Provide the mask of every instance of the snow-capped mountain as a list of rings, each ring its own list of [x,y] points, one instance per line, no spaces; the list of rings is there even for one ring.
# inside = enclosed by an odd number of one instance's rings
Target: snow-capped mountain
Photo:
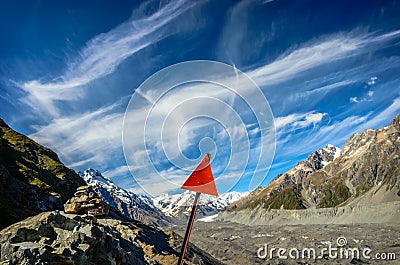
[[[131,218],[142,222],[156,225],[167,226],[173,221],[170,217],[165,216],[162,212],[153,205],[152,199],[144,195],[138,195],[121,188],[108,178],[102,175],[98,170],[92,169],[88,169],[83,172],[78,172],[79,175],[85,180],[88,185],[92,186],[95,191],[106,201],[113,207],[117,209],[125,215]]]
[[[327,145],[327,146],[316,151],[320,159],[320,164],[321,162],[322,167],[324,167],[330,163],[339,156],[341,152],[341,148],[335,146],[330,144]]]
[[[163,213],[169,216],[177,217],[183,219],[190,215],[191,208],[194,200],[195,194],[194,192],[186,191],[181,194],[177,194],[173,195],[163,194],[157,197],[153,198],[153,202],[156,207],[160,209]],[[248,192],[239,192],[233,191],[221,195],[217,197],[205,194],[201,194],[199,202],[197,212],[197,217],[199,218],[216,214],[224,210],[227,206],[236,201],[242,198],[248,194]]]
[[[190,213],[195,194],[191,192],[187,191],[181,194],[172,195],[164,194],[154,198],[151,198],[145,195],[137,195],[119,187],[111,180],[101,174],[98,170],[92,169],[88,169],[82,172],[77,173],[85,180],[87,184],[92,186],[94,190],[112,206],[127,216],[140,221],[157,225],[168,226],[173,223],[179,222],[175,217],[179,219],[185,219]],[[200,197],[197,213],[198,218],[211,215],[216,214],[223,210],[233,202],[249,194],[245,192],[233,192],[223,194],[218,197],[204,194]]]
[[[328,165],[336,158],[340,155],[341,149],[328,143],[326,147],[318,149],[317,151],[313,152],[308,156],[306,160],[299,162],[291,169],[286,173],[282,175],[278,175],[277,180],[281,180],[287,184],[287,182],[292,183],[299,183],[307,176],[311,173],[323,168]]]

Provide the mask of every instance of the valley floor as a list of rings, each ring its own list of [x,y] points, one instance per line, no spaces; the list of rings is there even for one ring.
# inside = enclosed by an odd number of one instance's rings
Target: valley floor
[[[269,225],[249,226],[241,224],[223,221],[209,222],[200,222],[196,221],[189,240],[219,260],[227,264],[304,264],[400,264],[400,227],[396,224],[362,224],[340,225],[336,224],[320,225]],[[184,235],[186,227],[181,226],[174,228],[179,234]],[[285,252],[280,253],[287,258],[278,258],[278,248],[284,248]],[[310,258],[301,258],[303,252],[306,257],[308,252]],[[342,244],[348,242],[342,247],[338,247],[337,243]],[[265,254],[265,249],[267,249],[266,257],[262,258]],[[315,250],[315,256],[310,248]],[[256,256],[258,251],[261,258]],[[329,245],[332,249],[329,254]],[[360,254],[357,259],[357,250]],[[345,250],[349,250],[347,254],[347,259]],[[367,248],[372,249],[369,253]],[[312,257],[321,256],[316,259]]]

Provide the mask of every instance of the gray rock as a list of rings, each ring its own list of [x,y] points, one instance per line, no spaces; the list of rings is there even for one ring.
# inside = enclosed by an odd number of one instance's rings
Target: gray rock
[[[165,232],[135,221],[128,222],[109,218],[97,218],[87,215],[66,214],[62,212],[46,212],[22,221],[0,231],[0,264],[16,265],[23,264],[105,264],[176,264],[178,257],[178,252],[182,243],[182,238],[170,231]],[[188,264],[222,264],[191,244],[188,249]]]

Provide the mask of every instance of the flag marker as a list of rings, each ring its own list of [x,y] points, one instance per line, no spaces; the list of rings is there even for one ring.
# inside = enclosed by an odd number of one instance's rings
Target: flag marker
[[[218,192],[215,183],[210,164],[210,154],[207,154],[202,160],[196,168],[190,175],[185,182],[180,188],[196,192],[196,194],[192,208],[191,214],[188,223],[180,255],[178,262],[178,265],[182,265],[190,235],[193,225],[197,209],[198,202],[200,197],[201,193],[218,196]]]

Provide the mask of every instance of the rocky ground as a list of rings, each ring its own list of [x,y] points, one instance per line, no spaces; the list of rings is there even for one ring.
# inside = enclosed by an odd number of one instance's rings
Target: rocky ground
[[[196,222],[190,240],[194,244],[226,264],[297,264],[400,264],[400,227],[396,224],[363,224],[339,225],[335,224],[323,225],[268,225],[250,226],[224,221],[214,222]],[[325,251],[321,258],[292,259],[287,252],[282,255],[288,259],[279,259],[276,249],[272,254],[273,258],[269,259],[269,252],[274,248],[298,249],[301,257],[301,251],[305,248],[315,248],[316,256],[320,256],[322,248],[328,248],[331,243],[331,247],[337,247],[337,241],[338,237],[344,237],[347,242],[343,249],[356,248],[360,251],[360,258],[346,258],[345,253],[341,254],[337,251],[331,250],[332,254],[342,255],[343,258],[330,258],[328,250]],[[391,256],[387,253],[395,253],[397,260],[380,260],[374,259],[376,253],[385,253],[381,255]],[[257,257],[257,251],[261,248],[265,248],[265,244],[268,244],[268,256],[263,259]],[[372,250],[368,255],[371,259],[364,258],[362,252],[368,248]],[[183,236],[186,227],[176,227],[175,230]],[[297,256],[294,249],[291,256]],[[264,250],[259,252],[263,256]],[[353,256],[350,251],[349,257]]]
[[[176,264],[182,243],[182,238],[178,235],[171,231],[162,231],[135,221],[123,221],[110,218],[99,218],[89,215],[66,214],[60,211],[45,212],[12,225],[0,231],[0,265],[34,265],[49,264],[56,265],[73,264],[86,265],[137,264]],[[186,257],[186,264],[200,264],[209,265],[222,264],[192,244],[189,244]]]

